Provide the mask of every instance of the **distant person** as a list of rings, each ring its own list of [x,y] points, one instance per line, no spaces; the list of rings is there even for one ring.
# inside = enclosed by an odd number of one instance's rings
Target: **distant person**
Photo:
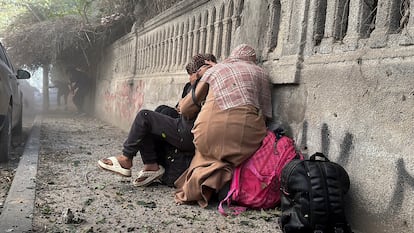
[[[84,107],[86,99],[86,98],[89,94],[90,90],[92,86],[91,84],[91,80],[86,73],[75,68],[71,67],[67,69],[67,71],[69,75],[70,85],[71,92],[74,94],[73,98],[73,102],[77,109],[78,113],[84,114],[86,112]]]
[[[68,96],[70,92],[70,88],[69,87],[70,83],[68,82],[63,81],[59,80],[58,82],[57,80],[55,85],[57,89],[57,105],[60,106],[61,106],[61,101],[63,96],[63,102],[65,110],[67,110],[67,108]]]

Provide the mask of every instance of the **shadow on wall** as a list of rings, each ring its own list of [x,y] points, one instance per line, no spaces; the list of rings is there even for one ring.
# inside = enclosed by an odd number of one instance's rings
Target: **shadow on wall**
[[[344,137],[340,146],[340,155],[338,161],[336,162],[342,165],[342,166],[346,166],[349,162],[349,161],[351,150],[353,146],[353,136],[351,133],[347,132],[344,136]],[[325,122],[322,126],[321,131],[321,148],[322,146],[321,152],[326,156],[329,158],[330,138],[330,131],[328,126]],[[301,143],[300,148],[302,151],[305,157],[308,157],[307,150],[307,141],[308,127],[308,122],[305,120],[303,123]]]
[[[399,232],[413,232],[409,225],[408,227],[408,222],[399,214],[403,206],[404,197],[404,193],[408,193],[414,189],[414,177],[410,175],[405,166],[405,161],[401,158],[396,161],[396,169],[389,169],[389,171],[393,171],[393,170],[397,172],[396,176],[397,178],[394,185],[395,188],[392,196],[385,211],[378,213],[371,213],[369,212],[361,206],[353,203],[353,199],[349,198],[351,208],[351,212],[354,213],[353,219],[357,219],[364,218],[364,224],[358,225],[358,230],[361,232],[374,232],[378,233]]]
[[[347,195],[348,210],[349,220],[353,219],[358,220],[362,218],[364,219],[364,224],[357,226],[359,232],[369,232],[384,233],[389,232],[390,229],[408,229],[404,232],[410,232],[407,221],[397,217],[403,206],[404,194],[408,189],[413,190],[414,188],[414,177],[408,172],[403,158],[399,158],[396,162],[396,169],[389,169],[389,171],[395,171],[397,172],[396,176],[397,178],[394,185],[395,189],[391,198],[389,201],[387,209],[381,213],[369,213],[362,205],[358,205],[355,200],[351,195]],[[350,154],[353,147],[354,137],[351,133],[347,132],[344,136],[340,148],[340,155],[337,162],[343,166],[346,167],[350,160]],[[327,124],[323,123],[321,130],[321,141],[322,151],[329,159],[330,137],[330,130]],[[301,144],[301,149],[307,152],[307,146],[308,122],[304,121],[303,126],[303,130]],[[355,228],[356,226],[351,223],[351,227]],[[357,190],[353,190],[353,193],[357,193]],[[307,158],[308,154],[303,154]]]

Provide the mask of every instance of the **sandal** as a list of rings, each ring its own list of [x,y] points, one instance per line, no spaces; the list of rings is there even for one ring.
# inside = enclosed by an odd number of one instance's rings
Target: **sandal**
[[[138,187],[147,186],[155,182],[161,183],[161,181],[160,179],[163,175],[165,171],[165,170],[160,164],[159,166],[159,170],[155,171],[145,171],[141,170],[138,174],[138,177],[133,181],[133,185]],[[137,181],[141,178],[147,178],[143,180],[141,181]]]
[[[120,175],[127,177],[131,177],[131,169],[127,169],[122,167],[119,162],[115,156],[114,156],[106,158],[112,162],[112,165],[106,164],[103,161],[99,160],[98,159],[98,164],[102,169],[114,172]]]

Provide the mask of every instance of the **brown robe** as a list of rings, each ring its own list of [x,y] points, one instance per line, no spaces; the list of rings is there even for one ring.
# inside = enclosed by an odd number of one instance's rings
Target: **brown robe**
[[[196,149],[195,155],[188,169],[176,180],[175,185],[177,188],[175,195],[175,201],[180,204],[189,203],[197,203],[202,207],[206,207],[212,194],[221,189],[225,183],[231,180],[234,168],[252,155],[260,146],[263,139],[266,135],[266,128],[264,116],[260,114],[256,107],[249,105],[222,110],[218,107],[214,100],[214,93],[210,91],[203,107],[197,118],[192,131],[194,135],[194,142]]]

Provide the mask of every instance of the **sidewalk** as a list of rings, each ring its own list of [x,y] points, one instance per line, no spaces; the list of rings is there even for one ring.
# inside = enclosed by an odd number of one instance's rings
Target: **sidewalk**
[[[28,140],[25,147],[24,152],[21,158],[12,183],[7,196],[0,218],[0,232],[27,232],[31,230],[32,226],[32,221],[35,197],[35,190],[36,184],[35,184],[37,168],[38,164],[37,164],[39,148],[39,140],[41,120],[40,118],[36,118],[34,123]]]
[[[174,189],[166,186],[161,185],[144,188],[137,188],[131,185],[132,178],[124,178],[102,170],[97,165],[98,159],[118,154],[127,133],[94,118],[86,117],[67,116],[59,114],[50,114],[43,117],[39,137],[40,141],[35,189],[31,188],[31,176],[24,175],[24,181],[14,179],[13,184],[27,182],[29,183],[26,193],[32,195],[33,205],[27,204],[18,215],[19,210],[15,208],[16,216],[7,215],[19,223],[32,221],[33,226],[31,232],[276,232],[280,232],[276,210],[266,211],[249,211],[237,217],[222,217],[217,210],[217,203],[213,203],[210,207],[203,209],[196,205],[176,205],[173,199]],[[139,156],[134,161],[133,178],[142,167]],[[1,233],[11,229],[4,226],[3,218],[0,224]],[[27,228],[14,228],[14,232],[26,232]],[[33,152],[28,152],[30,159],[35,159]],[[24,168],[24,158],[18,169]],[[34,204],[33,215],[30,215],[30,209]],[[36,144],[34,135],[30,145]],[[11,221],[11,228],[16,227]]]

